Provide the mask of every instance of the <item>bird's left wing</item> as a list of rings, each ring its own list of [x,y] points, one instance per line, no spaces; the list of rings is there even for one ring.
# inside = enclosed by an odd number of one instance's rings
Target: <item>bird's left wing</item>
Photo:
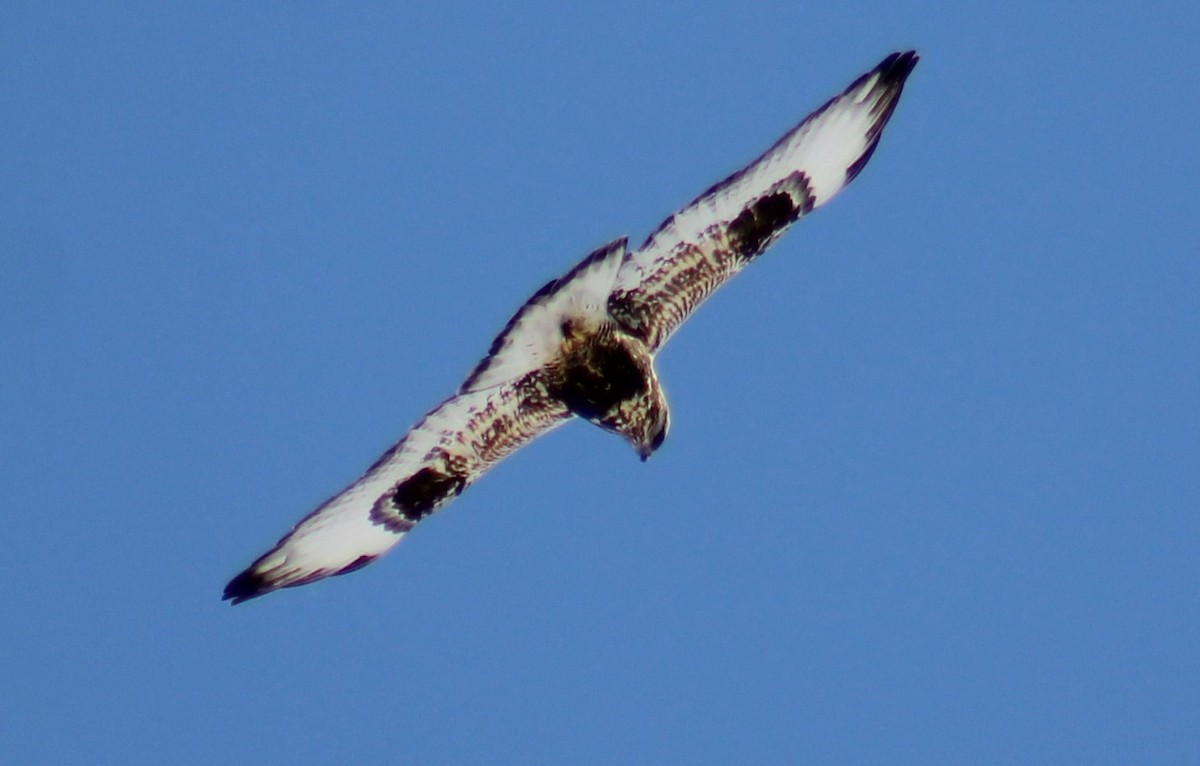
[[[416,523],[456,497],[499,460],[572,417],[564,405],[545,396],[528,377],[481,390],[456,394],[429,413],[355,482],[315,510],[265,554],[225,586],[224,598],[236,604],[281,588],[300,585],[361,568],[392,548]]]
[[[919,59],[915,52],[893,53],[800,123],[750,165],[711,187],[687,206],[667,219],[622,265],[608,308],[615,319],[656,350],[701,302],[769,246],[798,218],[829,200],[856,177],[868,161],[901,94],[906,79]]]

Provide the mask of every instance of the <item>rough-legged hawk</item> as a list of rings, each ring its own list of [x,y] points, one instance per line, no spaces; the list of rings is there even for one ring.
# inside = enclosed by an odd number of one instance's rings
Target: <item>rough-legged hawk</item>
[[[430,412],[360,478],[305,518],[270,550],[228,584],[223,596],[236,604],[272,591],[359,569],[387,551],[421,520],[452,500],[499,461],[537,437],[577,416],[625,438],[644,461],[662,444],[669,426],[668,406],[653,363],[657,350],[702,301],[759,255],[797,219],[829,200],[858,175],[872,154],[918,58],[913,51],[892,54],[795,127],[750,165],[716,184],[660,225],[637,250],[629,252],[624,237],[600,248],[561,277],[543,286],[515,314],[456,394]]]

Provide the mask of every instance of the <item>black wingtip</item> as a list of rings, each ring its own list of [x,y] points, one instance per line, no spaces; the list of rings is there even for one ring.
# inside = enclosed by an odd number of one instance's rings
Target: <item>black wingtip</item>
[[[867,164],[876,149],[884,127],[889,120],[903,91],[905,82],[920,59],[915,50],[891,53],[876,67],[858,80],[846,92],[850,92],[873,76],[878,75],[878,79],[872,90],[882,94],[879,110],[875,121],[867,136],[869,141],[863,154],[846,169],[846,184],[854,180]]]
[[[222,599],[231,601],[233,606],[248,600],[264,595],[274,589],[266,583],[265,577],[251,569],[247,569],[232,579],[225,587]]]
[[[901,83],[906,79],[919,61],[920,57],[915,50],[900,52],[895,52],[886,57],[874,70],[879,74],[881,82],[886,85]]]

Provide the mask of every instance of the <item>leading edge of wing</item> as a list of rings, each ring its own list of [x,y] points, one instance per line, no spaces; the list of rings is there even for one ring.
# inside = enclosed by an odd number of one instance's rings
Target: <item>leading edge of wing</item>
[[[492,343],[487,354],[472,371],[460,388],[460,392],[476,391],[517,379],[542,367],[555,357],[563,339],[561,324],[566,316],[606,317],[607,299],[626,254],[627,238],[621,237],[593,251],[563,276],[548,282],[531,296],[512,317]]]

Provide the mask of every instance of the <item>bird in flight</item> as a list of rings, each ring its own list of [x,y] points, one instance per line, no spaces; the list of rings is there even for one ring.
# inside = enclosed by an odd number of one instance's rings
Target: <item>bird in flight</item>
[[[561,277],[544,285],[516,312],[456,393],[425,416],[356,481],[303,519],[271,549],[228,583],[223,598],[236,604],[271,592],[358,570],[389,550],[420,521],[452,500],[497,463],[532,440],[578,416],[627,440],[643,461],[662,445],[669,427],[669,407],[654,365],[654,356],[680,324],[721,285],[755,259],[795,221],[832,198],[859,174],[873,153],[919,56],[912,51],[893,53],[793,128],[752,163],[716,184],[666,220],[634,251],[622,237],[594,251]]]

